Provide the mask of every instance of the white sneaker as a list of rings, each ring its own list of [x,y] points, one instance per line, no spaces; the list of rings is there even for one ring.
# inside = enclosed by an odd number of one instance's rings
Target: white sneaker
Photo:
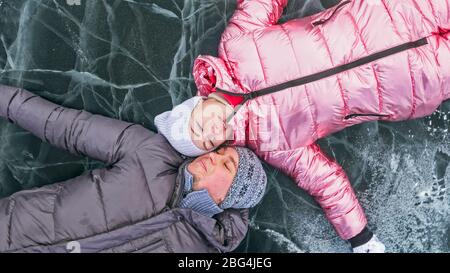
[[[385,245],[377,238],[375,234],[374,234],[372,238],[366,243],[360,246],[353,248],[353,253],[384,253],[385,251]]]

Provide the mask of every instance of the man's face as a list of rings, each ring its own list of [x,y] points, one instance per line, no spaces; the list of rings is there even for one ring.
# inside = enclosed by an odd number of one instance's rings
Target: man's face
[[[212,98],[208,98],[200,103],[193,109],[189,123],[191,138],[194,144],[199,148],[206,151],[216,148],[225,142],[229,137],[232,132],[227,125],[226,119],[232,112],[232,110],[224,104]]]
[[[238,170],[239,156],[235,148],[229,147],[225,147],[198,157],[187,166],[188,170],[194,177],[193,190],[196,191],[206,189],[216,204],[220,204],[224,200],[229,189]]]

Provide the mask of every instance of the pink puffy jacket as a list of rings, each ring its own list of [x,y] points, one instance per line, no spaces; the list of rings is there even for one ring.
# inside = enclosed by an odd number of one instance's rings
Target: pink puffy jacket
[[[205,96],[212,92],[223,92],[231,103],[236,104],[245,99],[242,106],[232,120],[236,145],[246,145],[252,149],[265,161],[289,175],[319,203],[339,235],[344,239],[352,238],[362,230],[368,221],[342,168],[322,152],[315,141],[332,133],[362,122],[376,120],[397,121],[429,115],[445,100],[450,98],[450,5],[448,0],[362,0],[344,1],[335,7],[309,17],[289,21],[283,24],[276,24],[288,0],[240,0],[228,26],[222,36],[219,48],[219,58],[210,56],[200,56],[195,60],[193,72],[199,95]]]

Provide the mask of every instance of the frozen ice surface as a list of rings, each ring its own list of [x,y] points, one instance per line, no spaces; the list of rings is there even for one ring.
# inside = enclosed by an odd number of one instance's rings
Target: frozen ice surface
[[[0,0],[0,83],[21,86],[60,104],[139,123],[153,130],[153,117],[196,93],[191,73],[192,62],[198,54],[216,54],[219,37],[235,7],[235,1],[221,0],[160,0],[156,1],[132,0],[115,1],[105,0],[82,0],[78,1],[56,0]],[[450,252],[449,196],[450,172],[450,149],[449,128],[450,102],[446,102],[431,117],[399,123],[368,123],[353,127],[319,141],[320,145],[344,167],[367,214],[370,227],[386,245],[389,252]],[[349,245],[338,237],[315,202],[283,175],[268,167],[270,180],[267,194],[262,204],[251,212],[251,222],[249,234],[237,251],[266,252],[350,252]],[[0,198],[16,191],[61,181],[103,165],[90,159],[73,156],[39,141],[28,133],[2,120],[0,124]],[[281,21],[311,15],[339,1],[291,0]]]

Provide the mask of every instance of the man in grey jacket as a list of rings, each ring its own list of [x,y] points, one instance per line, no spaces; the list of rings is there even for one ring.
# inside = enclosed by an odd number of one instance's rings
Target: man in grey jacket
[[[267,179],[261,164],[253,152],[244,148],[226,147],[194,159],[184,157],[174,150],[163,136],[153,133],[142,126],[56,105],[23,89],[0,85],[0,116],[8,119],[45,141],[76,154],[88,156],[106,163],[107,168],[97,169],[67,181],[29,190],[24,190],[0,200],[0,252],[68,252],[68,245],[78,245],[81,252],[225,252],[234,250],[244,238],[248,228],[248,208],[257,204],[264,194]]]

